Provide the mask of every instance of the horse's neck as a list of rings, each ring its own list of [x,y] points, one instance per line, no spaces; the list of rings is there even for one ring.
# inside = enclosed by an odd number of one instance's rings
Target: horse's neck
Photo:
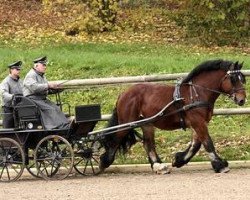
[[[226,74],[222,72],[212,71],[211,72],[207,72],[202,74],[196,78],[193,82],[194,85],[197,85],[196,89],[200,100],[209,102],[212,104],[214,104],[220,94],[221,81],[225,75]]]

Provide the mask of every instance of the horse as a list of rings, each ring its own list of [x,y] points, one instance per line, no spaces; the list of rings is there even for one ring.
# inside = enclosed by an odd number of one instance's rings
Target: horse
[[[199,150],[202,144],[208,153],[213,170],[217,173],[229,172],[228,162],[217,154],[207,126],[213,115],[214,105],[217,99],[221,94],[226,96],[233,100],[236,105],[243,106],[246,100],[246,92],[244,86],[246,81],[244,76],[241,71],[243,63],[229,61],[220,59],[216,60],[209,60],[202,63],[196,67],[181,81],[176,85],[169,85],[161,83],[143,83],[135,84],[119,95],[117,102],[110,120],[107,127],[128,123],[142,119],[146,119],[154,115],[170,102],[173,101],[166,109],[165,114],[158,119],[140,126],[142,133],[143,147],[145,148],[152,170],[159,174],[165,174],[170,173],[170,168],[162,162],[156,151],[155,142],[155,127],[164,130],[173,130],[182,128],[184,129],[188,128],[192,130],[192,139],[186,150],[178,152],[173,156],[172,167],[179,168],[188,163]],[[136,143],[136,139],[137,131],[132,128],[128,130],[118,130],[114,133],[105,135],[104,143],[105,147],[105,152],[101,155],[99,168],[103,171],[113,163],[116,153],[118,149],[123,149],[125,154],[130,147]]]

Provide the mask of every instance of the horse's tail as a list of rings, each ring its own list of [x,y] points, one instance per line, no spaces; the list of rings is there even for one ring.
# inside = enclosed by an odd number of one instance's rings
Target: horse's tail
[[[135,130],[133,129],[129,129],[127,134],[123,137],[121,141],[119,139],[119,135],[117,135],[118,131],[107,135],[105,139],[105,146],[107,147],[114,146],[112,145],[119,143],[118,149],[121,150],[119,151],[125,154],[137,141],[135,136],[140,134]],[[108,126],[106,127],[110,127],[114,126],[119,125],[118,118],[117,108],[116,107],[113,111],[112,115],[108,123]]]
[[[109,119],[107,127],[110,127],[115,126],[119,124],[118,119],[117,108],[114,108],[113,112],[110,119]]]

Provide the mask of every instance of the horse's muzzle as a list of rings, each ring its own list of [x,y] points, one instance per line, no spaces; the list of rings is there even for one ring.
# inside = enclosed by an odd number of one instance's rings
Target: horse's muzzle
[[[235,103],[240,106],[243,106],[244,105],[246,101],[245,98],[237,98],[235,95],[234,98],[233,98]]]
[[[238,101],[237,103],[239,106],[243,106],[245,104],[245,100],[241,99],[243,100]]]

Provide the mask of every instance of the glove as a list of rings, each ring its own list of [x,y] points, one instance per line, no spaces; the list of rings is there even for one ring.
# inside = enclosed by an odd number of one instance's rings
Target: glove
[[[16,105],[21,102],[23,95],[24,94],[13,94],[12,99],[12,104],[13,106]]]
[[[59,88],[61,89],[53,89],[51,88],[48,90],[48,94],[55,94],[60,93],[65,89]]]

